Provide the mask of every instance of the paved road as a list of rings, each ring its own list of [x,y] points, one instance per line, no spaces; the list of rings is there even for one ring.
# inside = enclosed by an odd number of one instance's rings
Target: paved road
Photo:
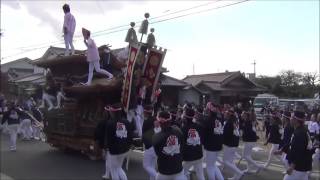
[[[0,168],[1,176],[0,180],[79,180],[101,180],[101,176],[104,172],[104,161],[90,161],[87,157],[75,152],[70,153],[62,152],[49,146],[49,145],[43,142],[35,141],[18,141],[17,152],[10,152],[7,147],[8,141],[8,137],[4,135],[0,135],[1,147],[1,164]],[[280,162],[273,161],[272,165],[266,170],[262,171],[258,174],[253,174],[244,176],[243,180],[273,180],[282,179],[283,177],[282,173],[283,169]],[[129,167],[127,173],[129,180],[147,180],[148,178],[142,167],[142,154],[138,152],[132,152]],[[262,162],[266,160],[266,150],[258,150],[255,154],[254,158]],[[317,172],[312,174],[313,180],[320,180],[320,174],[318,170]],[[230,172],[223,170],[224,177],[231,177]],[[245,169],[245,161],[242,161],[240,165],[240,169]]]

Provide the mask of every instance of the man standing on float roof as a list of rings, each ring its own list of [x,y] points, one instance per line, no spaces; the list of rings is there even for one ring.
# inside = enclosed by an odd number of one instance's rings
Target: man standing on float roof
[[[63,27],[63,31],[65,43],[66,48],[65,55],[65,56],[70,55],[69,48],[69,44],[71,48],[71,54],[73,55],[75,51],[74,49],[73,42],[73,36],[75,31],[76,23],[74,16],[70,13],[70,7],[68,4],[64,4],[63,6],[63,10],[65,14],[64,19]]]

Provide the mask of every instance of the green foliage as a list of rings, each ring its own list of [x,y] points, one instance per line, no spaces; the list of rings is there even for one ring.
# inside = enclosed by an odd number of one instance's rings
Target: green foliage
[[[315,95],[314,94],[320,91],[319,78],[317,73],[303,73],[295,72],[291,70],[280,71],[279,75],[270,77],[271,76],[260,76],[255,79],[256,83],[263,86],[267,88],[269,93],[271,93],[283,98],[311,98]]]

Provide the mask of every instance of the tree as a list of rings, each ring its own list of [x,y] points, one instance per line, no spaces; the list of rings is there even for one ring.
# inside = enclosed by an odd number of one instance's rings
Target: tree
[[[274,94],[279,97],[286,98],[313,98],[315,93],[320,92],[320,87],[317,73],[303,73],[295,72],[292,70],[284,70],[279,73],[279,75],[271,77],[267,76],[260,76],[255,79],[255,82],[267,88],[270,93]]]

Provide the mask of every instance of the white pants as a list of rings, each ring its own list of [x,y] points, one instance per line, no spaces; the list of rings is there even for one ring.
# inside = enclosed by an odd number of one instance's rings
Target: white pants
[[[68,34],[64,34],[65,47],[66,47],[65,55],[69,55],[69,46],[71,46],[71,50],[73,54],[74,53],[73,38],[73,33],[66,33]]]
[[[9,131],[7,122],[5,122],[2,126],[2,133],[5,134],[9,134]]]
[[[109,77],[110,78],[114,77],[113,76],[112,74],[105,70],[100,68],[100,65],[99,60],[97,60],[89,62],[89,71],[88,80],[86,84],[90,85],[92,81],[93,75],[93,71],[95,68],[96,72],[97,72],[105,75]]]
[[[122,165],[125,158],[127,157],[128,153],[127,151],[126,153],[115,155],[113,155],[109,153],[110,167],[111,174],[112,180],[127,180],[127,178],[126,174],[122,168]]]
[[[157,180],[187,180],[186,176],[185,176],[183,171],[180,171],[182,172],[172,175],[166,175],[158,173],[156,179]]]
[[[29,119],[23,119],[21,123],[21,129],[23,136],[23,138],[27,139],[31,139],[32,137],[33,132],[32,131],[31,120]]]
[[[308,180],[308,173],[306,172],[299,171],[293,170],[292,174],[290,175],[286,174],[283,179],[284,180]]]
[[[287,154],[285,153],[283,153],[281,157],[281,160],[284,165],[285,169],[288,169],[289,167],[289,163],[287,159],[286,158]]]
[[[41,106],[45,107],[45,104],[46,102],[49,107],[49,109],[53,108],[53,101],[55,101],[56,97],[44,92],[43,91],[42,100],[42,104]]]
[[[279,146],[279,144],[272,144],[272,146],[269,152],[268,160],[267,161],[264,166],[267,167],[270,165],[272,157],[276,157],[276,155],[274,155],[274,152],[278,150]]]
[[[224,146],[224,150],[223,159],[225,167],[229,168],[230,170],[234,172],[235,176],[234,175],[235,179],[240,179],[240,178],[243,174],[243,172],[236,166],[234,162],[235,156],[236,151],[237,147],[234,147]]]
[[[315,151],[314,155],[312,157],[313,161],[313,165],[314,167],[317,163],[319,166],[320,160],[320,150],[318,147]]]
[[[143,167],[149,175],[150,179],[149,177],[150,180],[155,180],[157,175],[156,167],[156,163],[157,157],[154,151],[154,149],[153,147],[149,147],[151,148],[145,150],[144,152],[143,161]]]
[[[8,126],[10,138],[10,150],[16,150],[16,147],[17,133],[18,130],[19,124],[11,124],[9,125]]]
[[[40,127],[32,127],[33,129],[33,136],[36,140],[37,139],[39,138],[39,140],[41,135],[41,131]]]
[[[189,177],[189,170],[193,165],[196,174],[197,180],[205,180],[202,164],[203,162],[202,157],[201,159],[193,161],[184,161],[183,164],[184,172],[186,176],[187,177]],[[189,179],[191,178],[188,178]]]
[[[57,94],[57,107],[59,107],[60,109],[61,105],[61,100],[64,99],[64,100],[67,99],[61,91],[60,90]]]
[[[136,129],[137,133],[139,137],[142,137],[142,130],[143,120],[141,116],[139,115],[137,115],[135,119],[135,124],[137,128]]]
[[[217,179],[218,180],[222,180],[224,179],[219,168],[217,167],[216,163],[219,151],[209,151],[205,150],[205,157],[206,167],[208,178],[209,180],[213,180]]]
[[[107,150],[103,150],[105,151],[105,176],[110,177],[110,172],[111,174],[110,169],[110,155],[108,151]]]
[[[244,146],[243,155],[244,159],[247,161],[247,167],[249,171],[253,168],[259,168],[259,166],[252,158],[252,150],[256,143],[254,142],[244,142]]]

